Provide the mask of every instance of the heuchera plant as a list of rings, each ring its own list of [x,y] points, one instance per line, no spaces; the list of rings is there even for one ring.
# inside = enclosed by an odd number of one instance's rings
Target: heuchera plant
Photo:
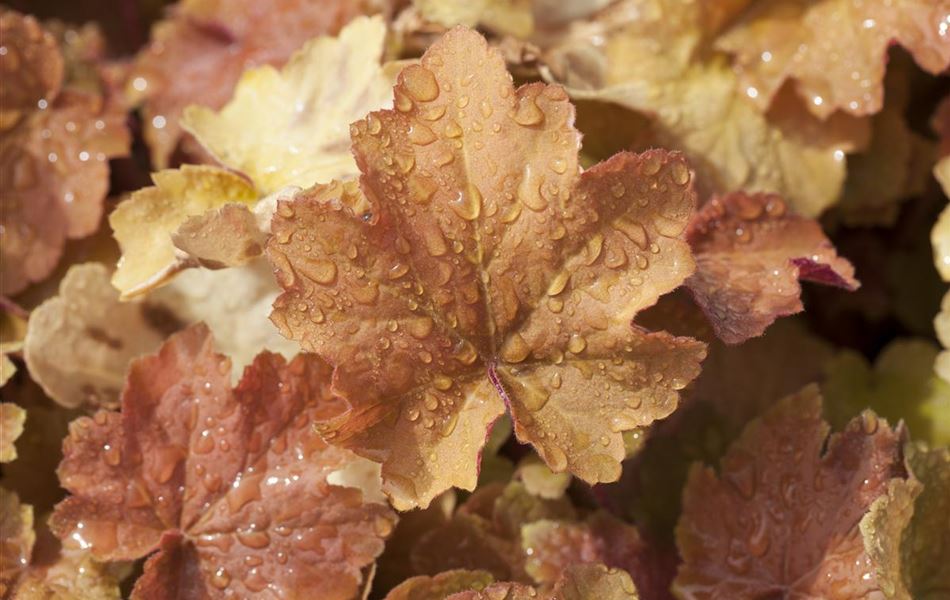
[[[199,600],[253,598],[339,600],[531,600],[937,599],[950,591],[950,257],[945,191],[950,187],[949,0],[728,0],[495,0],[476,2],[361,0],[182,0],[174,3],[121,0],[116,15],[67,7],[39,0],[0,9],[0,251],[0,598],[18,600]]]

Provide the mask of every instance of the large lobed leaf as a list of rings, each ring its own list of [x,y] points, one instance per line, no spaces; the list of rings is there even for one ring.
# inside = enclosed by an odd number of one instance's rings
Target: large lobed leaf
[[[218,598],[254,595],[268,589],[274,594],[308,593],[321,598],[346,600],[355,594],[362,578],[361,570],[380,553],[395,516],[383,505],[363,503],[361,491],[328,484],[327,477],[356,458],[344,450],[325,446],[309,424],[336,401],[328,394],[329,368],[316,357],[299,357],[290,363],[275,354],[262,353],[246,371],[238,387],[230,389],[230,361],[214,352],[207,327],[195,326],[169,338],[159,353],[133,362],[123,394],[121,413],[105,411],[72,422],[59,471],[61,483],[72,494],[55,508],[50,527],[70,547],[86,548],[99,560],[131,560],[151,554],[132,597]]]
[[[616,480],[624,453],[621,433],[672,413],[680,390],[696,376],[705,348],[696,341],[630,327],[636,313],[682,283],[694,266],[683,235],[694,203],[689,170],[681,155],[660,151],[617,155],[580,175],[577,163],[579,134],[573,127],[573,109],[561,87],[530,84],[515,90],[500,55],[475,33],[455,28],[429,48],[419,64],[404,69],[395,90],[395,110],[375,112],[352,126],[353,150],[362,174],[361,181],[316,186],[277,206],[267,251],[286,292],[276,300],[273,319],[283,333],[335,364],[334,389],[349,402],[348,410],[318,425],[326,439],[382,463],[385,488],[397,509],[426,504],[448,486],[475,487],[478,459],[489,425],[509,408],[518,440],[532,444],[555,472],[567,469],[589,482]]]
[[[869,411],[853,419],[842,432],[828,438],[829,426],[821,419],[821,398],[815,385],[780,401],[761,418],[752,422],[722,458],[719,475],[712,468],[693,465],[684,494],[684,511],[676,530],[677,543],[684,561],[674,582],[674,593],[682,599],[784,596],[819,597],[831,600],[865,597],[882,591],[871,559],[866,552],[860,522],[877,498],[886,493],[890,484],[906,477],[901,454],[902,430],[892,428]]]

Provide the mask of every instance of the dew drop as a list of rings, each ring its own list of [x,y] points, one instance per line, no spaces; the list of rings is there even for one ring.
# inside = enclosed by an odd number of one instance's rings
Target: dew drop
[[[439,87],[434,75],[431,71],[419,65],[411,65],[402,71],[401,75],[403,87],[410,96],[416,100],[426,102],[434,100],[439,96]]]
[[[515,122],[524,126],[531,126],[540,124],[544,119],[544,114],[536,103],[534,97],[530,96],[524,96],[518,99],[518,105],[514,117]]]

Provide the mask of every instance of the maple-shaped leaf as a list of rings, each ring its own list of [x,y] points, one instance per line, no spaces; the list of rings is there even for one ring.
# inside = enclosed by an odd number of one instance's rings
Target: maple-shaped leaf
[[[870,129],[866,121],[838,113],[823,121],[810,114],[793,92],[779,94],[764,115],[745,91],[737,90],[737,78],[725,55],[710,47],[718,24],[727,19],[731,3],[660,0],[645,8],[641,2],[620,2],[596,15],[585,29],[589,34],[580,40],[566,40],[568,71],[557,74],[558,80],[570,84],[569,91],[574,98],[615,103],[648,116],[653,124],[648,143],[686,152],[704,194],[734,192],[739,190],[773,192],[785,198],[800,214],[814,217],[837,200],[845,177],[845,155],[866,145]]]
[[[21,407],[9,402],[3,402],[0,406],[0,463],[7,463],[17,458],[17,452],[15,444],[17,438],[22,434],[27,414]]]
[[[162,342],[164,333],[150,324],[146,307],[138,303],[120,303],[118,294],[109,282],[109,273],[103,264],[86,263],[71,267],[60,283],[59,295],[48,300],[32,311],[24,344],[24,355],[31,375],[44,389],[48,395],[64,407],[75,408],[85,404],[93,408],[116,406],[125,378],[126,369],[131,360],[140,355],[154,351]]]
[[[36,538],[33,526],[33,510],[31,506],[21,503],[17,494],[0,487],[0,596],[6,598],[7,594],[21,574],[29,564],[31,555]]]
[[[383,70],[380,64],[387,29],[382,18],[356,18],[342,30],[338,37],[320,37],[309,42],[295,54],[281,70],[266,66],[246,71],[237,85],[233,99],[218,112],[199,106],[188,107],[183,114],[182,125],[221,163],[245,174],[255,183],[262,195],[272,193],[290,184],[302,187],[359,174],[350,150],[348,124],[369,112],[391,104],[391,89],[394,74]]]
[[[872,114],[881,109],[884,92],[883,82],[889,46],[896,42],[907,49],[920,67],[936,75],[950,67],[950,32],[949,28],[950,4],[947,0],[898,0],[894,2],[866,2],[862,0],[825,0],[811,1],[757,0],[716,42],[716,47],[732,54],[739,77],[739,85],[742,90],[754,90],[750,95],[764,110],[787,80],[793,80],[795,89],[806,100],[811,112],[825,119],[838,109],[858,116]]]
[[[790,213],[782,199],[775,194],[749,194],[738,192],[721,197],[714,197],[703,206],[690,223],[687,238],[693,249],[697,268],[686,284],[710,321],[717,335],[728,343],[738,343],[761,334],[776,318],[800,312],[803,308],[800,296],[799,278],[853,290],[859,286],[850,263],[838,255],[816,221]]]
[[[872,365],[863,355],[851,350],[842,351],[825,365],[825,376],[822,389],[826,399],[826,412],[831,423],[842,425],[862,410],[868,407],[888,419],[905,421],[915,439],[938,445],[950,444],[950,384],[934,373],[933,366],[939,350],[931,340],[907,338],[895,340],[882,349]]]
[[[277,206],[267,251],[285,293],[277,299],[272,318],[284,334],[335,364],[334,389],[350,403],[348,411],[318,425],[327,439],[383,464],[384,487],[397,509],[423,505],[449,486],[471,489],[476,483],[478,458],[489,425],[509,408],[518,440],[532,444],[555,472],[567,469],[588,482],[616,480],[624,453],[621,433],[669,415],[676,407],[678,391],[697,375],[705,347],[694,340],[630,327],[634,314],[680,284],[694,268],[683,234],[694,202],[688,167],[681,156],[661,151],[618,155],[580,174],[576,163],[580,135],[573,127],[573,109],[561,87],[533,83],[515,90],[500,55],[479,34],[459,28],[440,38],[415,65],[403,69],[395,90],[395,110],[375,112],[352,126],[353,150],[363,175],[360,181],[316,186]]]
[[[679,599],[793,596],[839,599],[867,597],[880,590],[865,550],[859,524],[874,500],[886,492],[890,481],[905,476],[901,453],[902,431],[893,429],[869,411],[853,419],[843,431],[828,438],[829,426],[821,419],[821,398],[815,385],[784,399],[759,419],[751,423],[723,456],[719,475],[710,467],[694,464],[684,492],[683,511],[675,536],[683,561],[672,589]]]
[[[59,472],[63,486],[73,494],[56,507],[50,527],[67,545],[88,549],[98,560],[131,560],[151,554],[132,597],[223,598],[230,595],[249,596],[268,590],[274,594],[298,593],[326,599],[354,597],[362,578],[361,572],[382,550],[382,540],[391,531],[394,514],[383,505],[363,503],[360,490],[330,485],[326,477],[356,458],[347,452],[324,444],[310,424],[335,401],[329,393],[329,368],[317,358],[302,356],[289,363],[277,355],[262,353],[233,390],[230,384],[230,362],[214,352],[208,329],[199,324],[171,337],[157,354],[133,361],[123,393],[121,413],[105,411],[72,422]]]
[[[866,549],[873,562],[883,590],[888,598],[940,598],[950,587],[950,575],[945,567],[950,559],[950,451],[946,448],[928,448],[925,443],[917,442],[905,445],[906,461],[912,475],[909,479],[892,481],[887,494],[876,501],[860,524]]]
[[[128,75],[128,94],[133,101],[143,102],[144,136],[150,147],[153,166],[166,169],[182,135],[180,116],[186,107],[195,103],[217,110],[228,101],[244,70],[259,65],[282,65],[304,43],[316,36],[335,33],[354,17],[372,11],[373,3],[332,0],[181,0],[170,18],[156,24],[153,28],[150,42],[139,54]]]
[[[0,131],[12,127],[23,114],[33,112],[40,102],[47,104],[57,95],[62,84],[64,69],[64,61],[55,37],[43,28],[35,18],[4,9],[0,13],[0,35],[3,39],[5,51],[0,57],[0,70],[4,83],[0,92]]]

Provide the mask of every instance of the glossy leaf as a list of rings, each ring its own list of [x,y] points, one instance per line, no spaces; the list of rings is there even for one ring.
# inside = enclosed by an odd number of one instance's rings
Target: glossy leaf
[[[385,488],[397,509],[423,505],[449,486],[471,489],[476,483],[478,456],[489,425],[509,407],[518,440],[531,443],[554,471],[568,470],[589,482],[616,480],[624,453],[620,433],[666,416],[675,408],[677,392],[697,374],[704,347],[696,341],[630,328],[631,317],[680,284],[693,268],[682,234],[693,204],[688,170],[682,157],[661,151],[619,155],[579,175],[576,160],[579,136],[572,126],[573,110],[560,87],[534,84],[515,90],[499,56],[475,33],[456,28],[429,49],[419,65],[405,68],[395,89],[395,110],[373,113],[352,127],[354,152],[363,173],[360,187],[352,183],[317,186],[278,206],[267,251],[285,293],[276,301],[273,319],[284,334],[336,364],[335,390],[351,404],[348,412],[319,426],[327,439],[382,463]]]
[[[276,593],[309,593],[321,598],[350,598],[357,592],[364,568],[382,551],[382,540],[392,531],[394,516],[385,506],[363,503],[360,490],[329,485],[326,477],[355,459],[350,453],[325,445],[313,432],[309,422],[335,402],[328,390],[329,368],[315,357],[300,357],[289,364],[277,355],[263,353],[248,370],[236,388],[230,389],[230,361],[214,352],[208,329],[198,325],[171,337],[157,354],[133,362],[123,394],[122,413],[103,411],[72,423],[59,473],[63,486],[72,493],[54,511],[50,527],[70,547],[86,548],[99,560],[131,560],[151,554],[132,597],[224,598],[227,594],[252,595],[269,588]]]
[[[886,3],[857,0],[822,0],[815,2],[804,0],[757,0],[716,43],[717,47],[733,55],[740,78],[740,89],[757,91],[751,95],[764,109],[787,80],[793,80],[795,89],[806,100],[810,110],[823,119],[840,110],[857,115],[873,114],[880,110],[883,100],[883,83],[889,45],[896,43],[906,48],[914,57],[918,65],[935,75],[950,67],[950,45],[948,41],[947,18],[950,14],[950,3],[945,0],[902,0]]]
[[[776,195],[766,194],[749,195],[741,192],[710,199],[691,221],[687,237],[694,251],[697,269],[686,283],[719,337],[728,343],[738,343],[761,334],[776,318],[800,312],[804,308],[800,299],[799,278],[853,290],[859,287],[851,263],[839,256],[817,222],[789,212],[783,200]]]
[[[674,582],[673,592],[680,598],[759,597],[770,595],[795,595],[839,599],[863,597],[881,590],[865,548],[858,524],[876,498],[886,493],[890,481],[905,477],[901,454],[902,434],[868,411],[852,420],[843,431],[828,438],[829,427],[821,418],[821,400],[817,387],[811,386],[783,400],[766,414],[750,424],[721,460],[719,474],[709,467],[694,464],[685,489],[683,514],[677,527],[677,543],[684,561]]]

